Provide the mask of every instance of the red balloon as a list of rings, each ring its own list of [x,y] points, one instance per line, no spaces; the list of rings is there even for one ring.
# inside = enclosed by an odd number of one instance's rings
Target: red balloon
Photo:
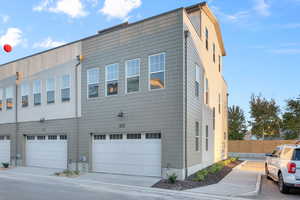
[[[12,46],[8,44],[5,44],[3,47],[4,51],[8,53],[12,51]]]

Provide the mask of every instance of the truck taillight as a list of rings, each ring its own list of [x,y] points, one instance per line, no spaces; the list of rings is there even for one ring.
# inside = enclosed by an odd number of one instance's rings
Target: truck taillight
[[[296,164],[294,163],[290,163],[292,162],[288,163],[287,167],[288,171],[288,173],[295,174],[296,172]]]

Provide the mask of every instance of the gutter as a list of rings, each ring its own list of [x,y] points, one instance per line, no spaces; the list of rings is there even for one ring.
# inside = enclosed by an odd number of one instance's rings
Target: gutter
[[[185,104],[184,110],[185,116],[185,120],[184,118],[185,124],[184,139],[185,145],[184,152],[185,158],[184,162],[185,174],[185,178],[189,177],[188,176],[188,167],[187,150],[187,92],[188,94],[187,89],[187,40],[189,35],[189,31],[187,30],[185,30],[184,32],[185,42],[184,40],[185,50],[184,66],[185,74],[185,79],[184,77],[185,85],[185,100],[184,98]]]

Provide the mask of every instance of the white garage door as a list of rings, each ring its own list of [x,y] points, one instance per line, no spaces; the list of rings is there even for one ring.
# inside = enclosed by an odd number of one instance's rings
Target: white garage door
[[[148,133],[146,134],[118,134],[96,135],[93,136],[93,171],[98,172],[112,173],[123,174],[135,175],[150,176],[161,176],[161,133]]]
[[[0,136],[0,166],[1,164],[1,163],[6,162],[10,163],[10,140],[8,136]]]
[[[65,135],[51,135],[47,136],[27,136],[26,147],[26,166],[41,167],[49,168],[66,169],[67,167],[67,136]]]

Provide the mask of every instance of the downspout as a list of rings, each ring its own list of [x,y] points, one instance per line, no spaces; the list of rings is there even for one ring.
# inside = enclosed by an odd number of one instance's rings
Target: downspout
[[[78,68],[81,63],[81,56],[78,56],[76,57],[78,62],[75,66],[75,109],[76,127],[76,171],[80,170],[79,169],[79,137],[79,128],[78,111]]]
[[[187,150],[187,92],[187,73],[187,40],[189,35],[189,31],[187,30],[184,31],[185,43],[185,56],[184,60],[185,70],[185,89],[185,105],[184,109],[185,117],[185,129],[184,133],[185,149],[184,147],[185,161],[184,165],[185,167],[185,178],[189,177],[188,176],[188,167]]]
[[[15,166],[17,166],[18,154],[18,133],[19,129],[18,120],[18,88],[19,76],[19,72],[16,72],[15,93],[15,121],[16,125],[15,132]]]

